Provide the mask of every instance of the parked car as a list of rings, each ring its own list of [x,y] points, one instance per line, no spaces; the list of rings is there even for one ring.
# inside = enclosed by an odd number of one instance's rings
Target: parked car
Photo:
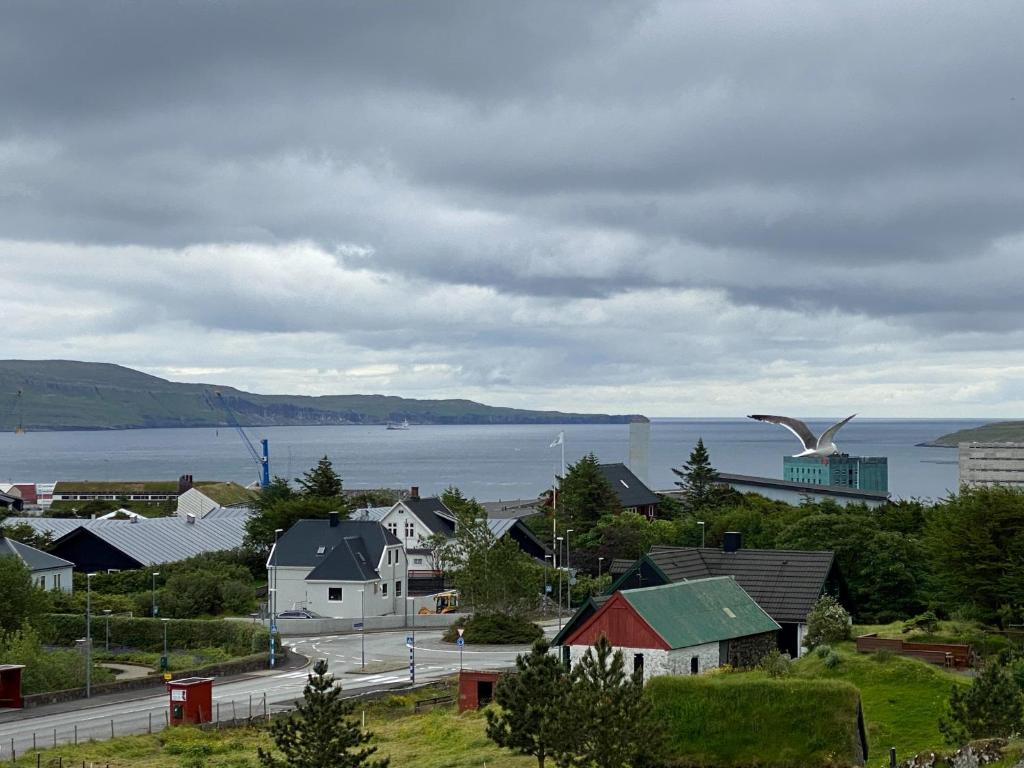
[[[302,609],[282,611],[276,615],[278,619],[311,619],[324,618],[313,611]]]

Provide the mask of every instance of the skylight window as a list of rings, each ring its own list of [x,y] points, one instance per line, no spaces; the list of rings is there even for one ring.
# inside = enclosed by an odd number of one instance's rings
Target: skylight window
[[[727,607],[723,607],[723,612],[730,618],[735,619],[736,615],[731,609]]]
[[[629,487],[625,480],[621,479],[620,478],[620,482],[622,486],[628,489]]]
[[[317,555],[321,555],[325,554],[326,548],[325,546],[319,546],[317,550]]]

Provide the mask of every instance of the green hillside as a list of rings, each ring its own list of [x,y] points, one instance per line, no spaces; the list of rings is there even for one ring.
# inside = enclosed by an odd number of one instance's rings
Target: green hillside
[[[12,431],[20,425],[27,430],[116,429],[159,427],[203,427],[228,425],[225,402],[244,426],[378,424],[406,419],[412,424],[507,424],[624,423],[628,416],[535,411],[488,406],[464,399],[420,400],[380,395],[334,395],[322,396],[262,395],[211,384],[173,382],[113,364],[55,360],[36,361],[0,360],[0,431]]]
[[[1024,442],[1024,421],[1005,421],[991,423],[975,428],[960,430],[940,437],[927,444],[931,446],[948,447],[955,447],[962,442]]]

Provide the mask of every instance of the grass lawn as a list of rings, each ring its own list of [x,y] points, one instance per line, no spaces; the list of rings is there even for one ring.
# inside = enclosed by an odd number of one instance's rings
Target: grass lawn
[[[874,759],[888,753],[889,748],[895,746],[900,760],[925,750],[945,751],[949,749],[939,732],[937,722],[945,708],[952,685],[968,685],[970,680],[962,675],[957,675],[918,660],[896,656],[856,653],[852,644],[847,643],[835,648],[842,661],[836,668],[829,670],[815,653],[810,653],[794,665],[794,674],[799,677],[839,680],[851,683],[860,690],[867,729],[872,764],[877,764]]]

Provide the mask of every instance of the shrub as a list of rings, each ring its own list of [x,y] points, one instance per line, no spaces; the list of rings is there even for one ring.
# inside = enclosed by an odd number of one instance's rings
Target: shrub
[[[850,616],[837,599],[829,595],[822,595],[818,600],[808,616],[807,631],[803,644],[809,648],[813,648],[823,643],[832,643],[844,641],[850,639]]]
[[[891,650],[883,648],[876,651],[872,654],[872,658],[879,663],[887,663],[893,659],[895,655]]]
[[[81,652],[70,650],[44,650],[35,629],[27,627],[0,635],[0,663],[24,664],[22,687],[23,693],[30,694],[82,687],[85,682],[85,658]],[[93,683],[104,682],[113,679],[113,675],[106,669],[94,667],[92,677]]]
[[[172,620],[167,621],[168,646],[175,649],[220,648],[236,656],[243,656],[263,651],[269,644],[268,630],[263,625],[240,621]],[[164,624],[163,620],[148,618],[130,618],[114,616],[109,618],[111,643],[146,651],[163,651]],[[44,640],[47,644],[68,646],[85,635],[85,617],[81,615],[60,615],[50,615]],[[93,628],[105,629],[104,624],[94,617]]]
[[[1011,671],[1001,664],[991,662],[986,664],[967,690],[955,685],[952,689],[946,715],[939,719],[939,730],[950,744],[960,744],[974,739],[1010,736],[1024,728],[1024,707],[1022,703],[1021,690]]]
[[[460,625],[465,629],[463,637],[467,644],[530,644],[543,636],[543,632],[539,626],[525,619],[501,614],[476,614]],[[456,626],[452,625],[445,633],[444,639],[449,642],[454,642],[459,636]]]
[[[824,658],[823,663],[826,668],[832,670],[839,666],[841,662],[841,657],[836,652],[832,651]]]
[[[902,630],[904,634],[916,631],[927,633],[932,633],[938,628],[939,620],[935,612],[930,610],[912,618],[904,623]]]
[[[757,668],[772,678],[784,677],[790,673],[792,661],[788,655],[782,653],[777,649],[773,649],[758,662]]]
[[[815,652],[819,658],[824,658],[828,656],[832,651],[832,647],[826,644],[822,644],[815,648]]]

